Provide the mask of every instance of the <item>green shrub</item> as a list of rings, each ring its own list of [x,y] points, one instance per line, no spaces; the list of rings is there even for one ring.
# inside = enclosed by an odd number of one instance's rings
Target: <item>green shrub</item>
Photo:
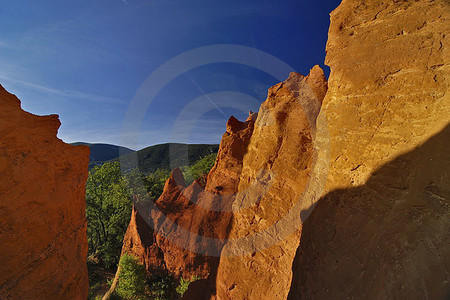
[[[162,194],[164,186],[166,181],[170,176],[170,172],[164,169],[159,169],[154,172],[144,177],[144,185],[146,186],[148,194],[146,195],[151,199],[158,199],[161,194]]]
[[[187,280],[183,278],[181,278],[180,282],[176,289],[176,292],[182,297],[187,290],[190,284],[195,281],[201,279],[200,277],[194,277],[190,280]]]
[[[179,299],[176,293],[175,288],[175,280],[170,276],[166,276],[162,277],[158,276],[153,276],[150,281],[150,293],[151,299],[158,300],[168,300]]]
[[[124,299],[148,299],[146,294],[147,282],[147,275],[145,267],[139,263],[138,259],[128,254],[124,254],[121,258],[119,264],[120,268],[119,281],[116,290],[117,295]]]
[[[195,162],[193,165],[189,166],[182,167],[181,169],[187,185],[191,184],[194,180],[200,179],[203,176],[209,173],[209,172],[214,165],[216,160],[217,155],[216,153],[212,153]]]

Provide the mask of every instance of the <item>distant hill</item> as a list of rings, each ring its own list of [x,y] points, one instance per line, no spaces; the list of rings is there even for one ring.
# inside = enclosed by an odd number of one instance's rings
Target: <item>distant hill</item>
[[[89,168],[95,165],[99,165],[105,162],[116,158],[122,155],[131,153],[135,151],[125,147],[115,145],[98,143],[92,143],[76,142],[71,145],[84,145],[89,146],[91,151],[90,156]]]
[[[158,169],[166,169],[170,171],[177,167],[193,164],[198,160],[211,153],[217,153],[219,145],[215,144],[188,144],[172,143],[160,144],[144,148],[138,151],[135,151],[125,147],[108,144],[103,144],[78,142],[71,145],[84,145],[89,146],[91,150],[89,166],[89,169],[96,165],[100,165],[109,161],[119,161],[119,156],[121,156],[120,160],[123,171],[129,171],[135,168],[139,165],[140,172],[149,173]]]
[[[189,144],[167,143],[147,147],[136,152],[130,153],[125,155],[120,158],[121,166],[126,172],[139,166],[139,171],[146,173],[152,172],[159,168],[166,169],[170,171],[177,167],[194,164],[198,160],[211,153],[217,153],[219,145],[215,144]],[[120,159],[115,157],[114,161],[118,161]]]

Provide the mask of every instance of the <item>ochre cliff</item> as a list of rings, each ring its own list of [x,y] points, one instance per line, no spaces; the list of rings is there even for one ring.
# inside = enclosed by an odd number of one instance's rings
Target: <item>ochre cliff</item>
[[[139,258],[151,275],[172,275],[176,278],[204,278],[189,288],[185,298],[196,299],[374,299],[441,299],[450,296],[450,127],[449,62],[450,4],[448,0],[345,0],[331,15],[326,63],[332,69],[328,83],[321,69],[316,65],[307,77],[292,72],[287,80],[272,87],[258,114],[251,113],[245,122],[229,118],[215,165],[207,176],[187,186],[179,168],[173,171],[158,200],[136,199],[122,250]],[[88,147],[67,145],[56,137],[60,123],[57,116],[36,116],[21,110],[19,100],[0,87],[0,299],[86,299],[88,288],[86,261],[87,247],[84,193],[89,155]]]
[[[345,0],[331,15],[326,61],[331,69],[328,92],[318,119],[316,144],[320,151],[315,171],[319,185],[325,189],[316,195],[322,195],[308,220],[304,224],[299,248],[292,269],[294,273],[289,299],[341,299],[355,298],[384,299],[443,299],[450,290],[449,282],[450,258],[450,233],[449,145],[450,98],[449,89],[450,67],[449,37],[450,29],[450,9],[448,1],[367,1]]]
[[[180,170],[174,171],[161,196],[152,206],[134,210],[123,250],[139,256],[151,273],[163,272],[185,277],[198,276],[209,279],[209,283],[194,284],[186,294],[188,299],[283,299],[406,298],[410,299],[443,298],[449,292],[450,248],[449,130],[450,112],[449,79],[449,58],[450,6],[447,0],[421,1],[344,0],[331,16],[326,62],[331,68],[329,83],[319,67],[315,66],[307,77],[292,73],[286,81],[272,87],[259,112],[242,123],[231,117],[222,140],[217,163],[206,178],[186,188]]]
[[[261,106],[247,153],[244,159],[237,195],[233,205],[233,215],[228,240],[222,252],[217,277],[217,298],[222,299],[286,299],[292,275],[291,266],[299,240],[301,227],[300,213],[301,209],[310,206],[309,199],[302,196],[308,184],[316,156],[312,141],[315,133],[315,122],[323,99],[327,90],[327,84],[323,71],[316,65],[307,77],[292,72],[287,80],[270,88],[267,99]]]
[[[449,77],[450,6],[447,0],[429,1],[392,1],[372,0],[368,1],[346,0],[331,14],[331,22],[327,47],[326,64],[330,66],[329,90],[325,99],[318,121],[319,135],[321,150],[325,151],[329,145],[330,164],[326,190],[357,185],[365,182],[374,169],[392,160],[400,154],[413,149],[444,128],[449,121],[450,110]]]
[[[36,116],[22,110],[18,99],[0,86],[0,267],[0,299],[87,299],[88,281],[86,262],[87,246],[85,208],[85,184],[88,173],[89,147],[68,145],[56,137],[60,123],[57,115],[45,116]]]
[[[226,132],[223,136],[215,165],[207,176],[205,185],[197,181],[186,188],[180,169],[175,169],[166,183],[162,195],[149,207],[136,205],[124,242],[123,252],[132,254],[140,258],[151,274],[171,274],[177,277],[191,278],[195,276],[215,281],[219,256],[223,257],[219,274],[217,298],[232,297],[236,299],[261,296],[286,298],[292,273],[291,267],[299,239],[300,219],[296,217],[283,224],[278,223],[295,205],[298,217],[302,204],[308,208],[309,204],[298,200],[308,183],[309,174],[315,159],[312,143],[315,121],[328,86],[323,72],[317,65],[307,77],[293,72],[285,82],[272,87],[258,114],[251,113],[245,122],[240,122],[233,117],[228,120]],[[281,225],[286,235],[274,241],[269,231]],[[198,294],[196,299],[213,297],[216,292],[212,289],[208,293]],[[241,237],[262,236],[257,245],[251,240]],[[227,249],[225,255],[221,249],[225,243]],[[277,263],[267,270],[267,263]],[[258,282],[249,281],[248,278],[258,278]],[[235,244],[234,240],[244,242]]]
[[[237,189],[238,181],[242,168],[242,158],[245,154],[252,134],[256,115],[251,113],[249,117],[245,122],[241,122],[231,116],[227,124],[227,130],[223,136],[219,149],[217,160],[207,177],[193,183],[186,187],[182,173],[179,169],[175,169],[166,183],[162,194],[156,201],[136,201],[131,221],[124,239],[123,253],[128,253],[138,257],[152,275],[161,275],[170,274],[177,278],[191,279],[195,277],[200,278],[215,278],[216,269],[221,250],[227,236],[227,230],[231,216],[231,207]],[[206,291],[207,297],[214,291]]]

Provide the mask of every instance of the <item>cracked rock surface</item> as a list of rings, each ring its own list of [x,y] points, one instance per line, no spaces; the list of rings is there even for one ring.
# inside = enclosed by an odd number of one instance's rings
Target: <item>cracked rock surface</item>
[[[85,185],[88,174],[89,148],[85,146],[73,146],[66,144],[56,137],[60,122],[57,115],[45,116],[37,116],[26,112],[21,109],[19,100],[0,86],[0,270],[0,299],[86,299],[88,291],[88,278],[86,262],[87,248],[85,209]]]
[[[322,147],[320,156],[329,159],[319,160],[315,170],[327,170],[323,183],[324,189],[310,217],[303,225],[301,240],[292,269],[294,273],[289,299],[442,299],[449,296],[450,244],[450,155],[448,150],[450,146],[450,97],[449,93],[450,65],[450,3],[444,0],[418,1],[345,0],[331,15],[326,61],[330,68],[329,89],[318,118],[317,142]]]
[[[292,275],[291,266],[299,240],[301,228],[300,212],[311,205],[309,197],[304,197],[304,191],[308,187],[312,169],[317,158],[313,145],[316,118],[327,90],[327,81],[320,66],[314,66],[307,77],[292,72],[287,80],[270,88],[265,102],[261,105],[255,124],[255,128],[244,160],[237,194],[233,206],[233,217],[231,221],[228,238],[221,255],[217,278],[217,299],[286,299]]]

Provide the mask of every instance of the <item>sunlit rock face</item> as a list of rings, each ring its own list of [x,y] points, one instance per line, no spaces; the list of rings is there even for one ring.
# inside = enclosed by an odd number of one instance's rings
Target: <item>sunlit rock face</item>
[[[331,15],[326,63],[331,67],[328,91],[318,118],[316,141],[320,148],[319,159],[315,169],[322,175],[324,189],[309,219],[304,223],[300,244],[292,269],[294,273],[290,294],[291,299],[369,298],[376,299],[443,299],[449,291],[450,249],[450,233],[449,145],[450,98],[449,91],[450,65],[449,39],[450,25],[450,9],[448,1],[367,1],[345,0]]]
[[[449,50],[450,10],[448,1],[368,1],[346,0],[332,13],[327,46],[326,64],[330,66],[329,88],[318,122],[319,133],[318,139],[330,139],[330,163],[327,190],[342,187],[354,186],[365,182],[374,169],[393,159],[400,154],[413,149],[444,128],[449,121],[450,97],[448,90],[448,80],[450,54]]]
[[[293,72],[286,81],[271,88],[267,99],[262,105],[258,114],[250,112],[248,119],[243,123],[233,117],[229,119],[220,146],[216,163],[206,178],[186,187],[180,169],[175,169],[166,183],[162,196],[149,206],[136,204],[124,241],[123,252],[135,255],[145,264],[150,274],[161,275],[168,274],[189,279],[195,276],[209,280],[208,288],[205,293],[205,281],[196,292],[189,292],[199,299],[213,297],[223,298],[229,296],[237,299],[262,296],[262,290],[255,289],[255,283],[248,278],[259,278],[257,285],[264,286],[265,296],[286,297],[292,273],[290,269],[298,243],[301,207],[309,207],[310,203],[299,199],[308,182],[309,174],[315,158],[312,141],[316,118],[328,86],[323,72],[317,65],[307,77]],[[247,241],[245,247],[233,242],[243,237],[258,235],[261,231],[265,236],[258,242],[262,249],[257,249]],[[271,235],[263,232],[279,225],[286,234],[281,240],[274,241]],[[286,215],[292,219],[278,223]],[[279,277],[275,283],[271,281],[272,276]],[[216,271],[221,256],[219,275]],[[235,286],[231,295],[228,286]],[[247,269],[250,264],[254,267]]]
[[[270,88],[267,99],[261,106],[247,153],[243,161],[243,166],[236,198],[233,204],[233,217],[230,225],[228,241],[222,252],[217,277],[217,299],[282,299],[287,297],[292,274],[291,266],[299,240],[301,228],[300,211],[310,206],[309,198],[302,196],[309,183],[312,168],[317,157],[313,145],[313,138],[315,131],[315,122],[327,89],[327,83],[322,69],[316,65],[306,77],[292,72],[287,80]]]
[[[292,73],[286,81],[271,88],[257,115],[251,114],[246,122],[229,119],[216,164],[206,178],[186,187],[179,169],[173,172],[160,198],[154,202],[154,209],[135,209],[123,250],[139,256],[149,271],[186,277],[197,275],[210,281],[192,285],[186,294],[188,299],[251,299],[444,298],[449,289],[450,251],[449,172],[449,135],[450,107],[448,91],[449,66],[448,33],[450,29],[448,1],[367,1],[345,0],[331,15],[326,63],[332,68],[329,83],[319,67],[314,67],[308,76]]]
[[[242,160],[246,153],[252,134],[257,114],[251,113],[245,122],[241,122],[232,117],[228,120],[225,133],[222,138],[215,164],[207,176],[196,181],[186,187],[182,172],[178,168],[173,171],[170,177],[166,182],[163,192],[159,198],[150,202],[136,199],[130,223],[125,236],[122,252],[134,255],[146,266],[149,274],[161,276],[170,275],[176,278],[182,277],[186,279],[201,278],[206,280],[208,288],[202,289],[203,297],[207,298],[214,293],[214,287],[217,265],[223,245],[226,241],[228,228],[232,214],[231,209],[237,189],[242,168]],[[196,292],[196,298],[201,296]]]
[[[89,149],[84,146],[70,146],[56,137],[60,122],[57,115],[45,116],[36,116],[22,110],[18,99],[0,86],[0,267],[0,299],[86,299],[88,291],[88,279],[86,263],[87,247],[85,208],[85,185],[88,173]]]

